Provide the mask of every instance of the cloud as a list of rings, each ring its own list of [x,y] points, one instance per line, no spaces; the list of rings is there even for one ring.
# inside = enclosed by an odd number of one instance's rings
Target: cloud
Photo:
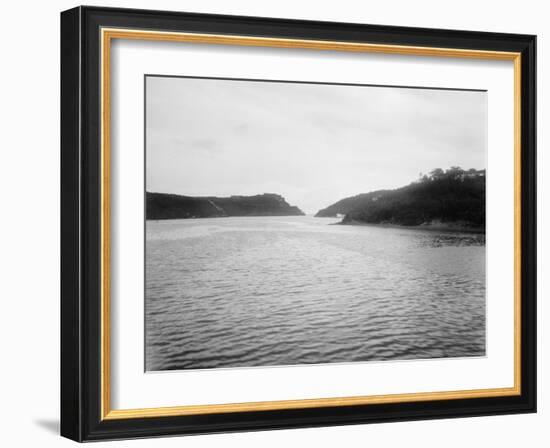
[[[309,212],[314,212],[345,196],[382,188],[398,187],[415,179],[419,172],[426,172],[436,167],[461,166],[465,168],[485,168],[487,136],[487,98],[485,92],[333,85],[180,78],[147,77],[146,137],[147,185],[148,190],[193,195],[211,195],[254,194],[268,191],[282,194],[290,202]]]

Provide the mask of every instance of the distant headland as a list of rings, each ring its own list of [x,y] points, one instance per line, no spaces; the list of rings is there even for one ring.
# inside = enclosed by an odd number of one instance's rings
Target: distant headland
[[[290,216],[305,215],[298,207],[289,205],[283,197],[277,194],[267,193],[252,196],[208,197],[196,197],[171,194],[146,192],[146,220],[152,220],[227,217],[263,216]]]
[[[474,231],[485,232],[485,207],[486,175],[485,170],[464,170],[459,167],[452,167],[447,170],[435,169],[426,175],[421,175],[418,180],[406,186],[392,190],[380,190],[345,198],[318,212],[315,217],[343,217],[341,224],[354,224],[358,225],[373,224],[408,226],[421,226],[426,228]]]

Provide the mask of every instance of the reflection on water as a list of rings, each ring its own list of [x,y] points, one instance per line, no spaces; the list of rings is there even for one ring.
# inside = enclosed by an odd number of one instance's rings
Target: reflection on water
[[[327,225],[338,220],[302,216],[295,217],[221,218],[147,222],[146,249],[146,369],[154,370],[233,367],[475,356],[485,355],[485,235],[370,226]]]

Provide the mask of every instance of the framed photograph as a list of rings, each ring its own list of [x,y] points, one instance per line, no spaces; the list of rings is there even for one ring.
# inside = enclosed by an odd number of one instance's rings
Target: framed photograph
[[[536,412],[536,321],[535,36],[525,35],[86,7],[78,7],[61,13],[61,229],[62,235],[61,434],[78,441]]]

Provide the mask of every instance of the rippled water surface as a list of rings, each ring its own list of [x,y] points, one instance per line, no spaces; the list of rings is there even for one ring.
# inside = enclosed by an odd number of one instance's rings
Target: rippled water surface
[[[301,217],[262,217],[148,221],[146,229],[146,369],[156,370],[258,366],[450,357],[481,356],[485,354],[485,237],[481,235],[370,226],[328,225],[336,219]]]

